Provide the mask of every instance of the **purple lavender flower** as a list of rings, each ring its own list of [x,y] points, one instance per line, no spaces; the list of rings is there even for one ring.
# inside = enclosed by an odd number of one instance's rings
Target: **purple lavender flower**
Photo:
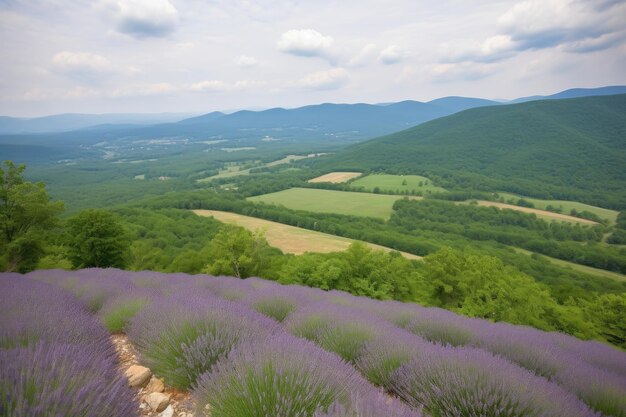
[[[435,348],[433,344],[425,341],[419,337],[404,330],[398,329],[392,329],[378,336],[372,341],[365,344],[355,364],[357,368],[369,381],[375,385],[382,387],[389,391],[393,391],[393,375],[396,370],[420,355],[425,355]]]
[[[185,389],[190,387],[199,375],[208,370],[220,359],[225,356],[238,344],[278,331],[277,323],[266,317],[251,311],[244,306],[209,296],[198,297],[178,295],[174,297],[156,299],[146,308],[133,318],[128,330],[129,339],[137,348],[144,364],[152,369],[154,373],[165,378],[166,382],[176,388]]]
[[[374,340],[376,336],[381,334],[390,327],[387,323],[365,312],[334,304],[323,302],[315,302],[291,315],[285,324],[286,328],[295,336],[302,337],[315,342],[325,349],[338,354],[347,361],[354,362],[367,342]]]
[[[410,404],[417,407],[423,406],[426,413],[435,416],[502,417],[585,417],[595,415],[576,396],[557,385],[509,362],[479,349],[465,347],[461,348],[442,347],[425,355],[421,355],[409,363],[399,368],[393,376],[394,391]]]
[[[39,341],[78,344],[99,352],[106,357],[113,357],[115,352],[110,342],[108,333],[79,301],[70,294],[63,290],[47,283],[35,281],[26,276],[7,274],[0,274],[0,291],[2,298],[0,305],[0,348],[8,348],[31,345]]]
[[[368,395],[353,395],[350,406],[346,406],[338,402],[332,405],[327,412],[319,410],[314,417],[422,417],[421,410],[412,409],[400,400],[380,392],[372,392]]]
[[[90,349],[75,345],[40,342],[27,347],[8,349],[0,349],[0,416],[16,416],[58,417],[71,416],[108,417],[112,416],[121,417],[137,416],[139,407],[125,377],[117,371],[115,362]]]
[[[369,386],[358,374],[354,368],[343,361],[337,356],[321,349],[309,342],[286,334],[271,336],[259,344],[243,344],[229,355],[228,359],[219,361],[212,371],[200,377],[192,393],[197,403],[197,414],[215,417],[238,416],[289,417],[312,417],[317,410],[325,411],[336,402],[348,407],[353,394],[365,389]]]

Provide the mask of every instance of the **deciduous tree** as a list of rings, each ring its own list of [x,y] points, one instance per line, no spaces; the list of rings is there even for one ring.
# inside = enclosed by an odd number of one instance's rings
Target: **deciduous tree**
[[[89,209],[83,211],[68,221],[68,227],[69,255],[73,265],[76,268],[98,267],[102,268],[109,267],[123,268],[126,264],[130,245],[130,241],[125,230],[119,220],[110,211],[97,209]]]
[[[5,168],[0,167],[0,269],[11,271],[26,272],[35,268],[39,259],[43,255],[46,232],[55,227],[58,221],[58,215],[62,212],[64,207],[63,202],[51,202],[45,189],[45,184],[41,182],[34,183],[23,180],[22,175],[25,169],[25,165],[16,165],[11,161],[4,161]]]

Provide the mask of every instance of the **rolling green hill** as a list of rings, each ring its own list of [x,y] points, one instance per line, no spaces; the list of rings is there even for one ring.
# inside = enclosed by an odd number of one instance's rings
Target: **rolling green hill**
[[[470,188],[488,191],[504,191],[541,198],[572,200],[613,208],[626,208],[626,95],[539,101],[511,105],[476,108],[428,122],[407,130],[348,147],[343,151],[319,161],[323,168],[330,170],[346,170],[423,175],[433,179],[437,185],[453,189]]]

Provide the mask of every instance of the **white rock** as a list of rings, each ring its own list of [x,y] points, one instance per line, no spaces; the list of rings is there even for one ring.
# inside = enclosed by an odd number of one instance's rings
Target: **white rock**
[[[148,393],[157,392],[162,392],[166,389],[165,388],[164,382],[160,379],[155,377],[156,376],[152,376],[150,380],[145,389]]]
[[[170,405],[168,405],[166,409],[158,415],[161,417],[173,417],[174,413],[174,410],[172,406]]]
[[[133,365],[126,370],[126,375],[129,381],[129,385],[132,387],[141,387],[148,383],[153,373],[148,368],[138,365]]]
[[[170,400],[170,396],[162,393],[155,392],[149,394],[144,397],[144,401],[148,404],[153,411],[160,412],[166,409],[168,405]]]

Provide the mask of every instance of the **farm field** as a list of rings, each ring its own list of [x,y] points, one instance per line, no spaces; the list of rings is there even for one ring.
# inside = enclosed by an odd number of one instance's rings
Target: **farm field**
[[[332,213],[358,216],[375,217],[385,219],[389,218],[392,212],[392,208],[395,201],[402,198],[398,196],[366,193],[336,191],[331,190],[300,188],[293,188],[287,190],[248,198],[249,201],[257,203],[262,202],[268,204],[281,205],[291,209],[325,213]]]
[[[213,217],[221,222],[238,225],[251,231],[262,230],[269,244],[280,249],[285,253],[300,254],[308,252],[326,253],[346,250],[355,240],[274,222],[229,212],[210,210],[193,210],[198,216]],[[387,252],[393,250],[388,248],[366,242],[362,243],[373,249]],[[401,252],[407,259],[421,259],[421,257],[405,252]]]
[[[377,187],[381,192],[396,192],[400,193],[407,192],[422,192],[426,193],[431,192],[443,192],[447,191],[446,189],[433,185],[431,180],[425,177],[416,175],[399,175],[377,174],[371,174],[354,181],[350,184],[356,187],[364,187],[365,190],[371,192]]]
[[[355,178],[357,178],[363,174],[359,172],[332,172],[309,180],[308,183],[325,183],[323,182],[332,183],[343,183]]]
[[[569,214],[573,208],[578,211],[588,211],[595,214],[601,218],[608,220],[610,224],[615,224],[619,212],[614,210],[599,207],[573,201],[555,200],[546,200],[528,197],[507,193],[499,192],[498,195],[504,198],[506,202],[520,200],[518,199],[523,199],[532,203],[536,208],[545,210],[547,206],[561,207],[563,214]]]
[[[599,224],[591,220],[576,217],[565,214],[557,213],[545,210],[536,209],[536,208],[523,207],[511,204],[482,200],[476,202],[479,206],[494,207],[502,209],[509,209],[537,215],[537,217],[547,220],[556,220],[574,223],[578,223],[592,225]]]

